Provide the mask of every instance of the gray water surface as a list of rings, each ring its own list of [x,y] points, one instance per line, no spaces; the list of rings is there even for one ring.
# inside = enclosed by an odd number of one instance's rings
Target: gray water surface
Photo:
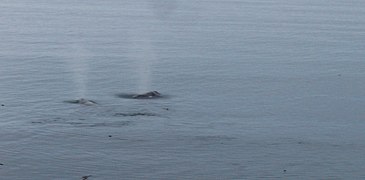
[[[365,60],[365,1],[355,0],[311,0],[303,1],[265,0],[261,1],[245,0],[210,0],[196,1],[190,0],[120,1],[3,0],[0,5],[0,105],[0,152],[0,179],[79,179],[90,174],[89,180],[99,179],[365,179],[365,120]],[[150,100],[125,99],[116,96],[121,93],[138,93],[155,90],[169,97]],[[97,102],[97,106],[86,106],[63,102],[80,98],[86,98]]]

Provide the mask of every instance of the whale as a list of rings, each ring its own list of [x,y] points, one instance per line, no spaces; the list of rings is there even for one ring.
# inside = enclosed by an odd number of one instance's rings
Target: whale
[[[97,103],[95,101],[82,98],[81,99],[73,100],[66,101],[64,102],[75,104],[79,104],[89,106],[96,105]]]
[[[147,92],[142,94],[137,94],[132,96],[133,99],[148,99],[161,97],[161,94],[159,92],[155,91],[149,91],[151,92]]]
[[[144,93],[140,94],[132,93],[124,93],[116,94],[117,97],[128,99],[153,99],[166,98],[170,97],[167,95],[163,95],[157,91],[151,91]]]

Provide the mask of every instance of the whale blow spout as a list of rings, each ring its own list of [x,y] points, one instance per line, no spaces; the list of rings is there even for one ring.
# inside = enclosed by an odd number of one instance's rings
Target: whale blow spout
[[[155,91],[151,91],[143,94],[137,94],[132,96],[132,98],[137,99],[148,99],[161,97],[161,94],[159,92]]]
[[[89,100],[82,98],[81,99],[75,100],[66,101],[64,102],[75,104],[80,104],[88,106],[96,105],[97,103],[95,101]]]

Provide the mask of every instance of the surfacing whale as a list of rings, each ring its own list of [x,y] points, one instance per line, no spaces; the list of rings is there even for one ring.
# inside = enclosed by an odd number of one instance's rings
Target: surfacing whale
[[[90,106],[98,104],[94,101],[90,100],[89,100],[82,98],[77,100],[72,100],[66,101],[64,102],[75,104],[80,104]]]
[[[127,94],[121,93],[123,94],[117,94],[117,96],[121,98],[132,99],[153,99],[162,98],[166,98],[165,94],[163,97],[158,91],[150,91],[142,94]]]
[[[151,91],[143,94],[137,94],[133,96],[132,97],[132,98],[137,99],[149,99],[154,98],[161,97],[161,94],[159,92],[155,91]]]

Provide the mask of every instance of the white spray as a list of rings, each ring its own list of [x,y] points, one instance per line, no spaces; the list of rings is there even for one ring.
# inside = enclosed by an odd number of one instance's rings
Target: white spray
[[[146,30],[141,29],[133,32],[131,32],[132,43],[130,47],[131,48],[129,52],[130,54],[130,58],[135,62],[137,71],[138,79],[137,89],[138,93],[144,93],[148,91],[151,91],[151,86],[152,76],[151,67],[156,58],[151,41],[151,40]]]
[[[72,45],[70,51],[69,50],[70,56],[66,58],[66,62],[73,76],[74,85],[78,96],[77,98],[83,98],[87,96],[87,90],[88,72],[89,68],[87,60],[89,59],[88,53],[85,49],[80,46],[75,44],[76,45]]]

